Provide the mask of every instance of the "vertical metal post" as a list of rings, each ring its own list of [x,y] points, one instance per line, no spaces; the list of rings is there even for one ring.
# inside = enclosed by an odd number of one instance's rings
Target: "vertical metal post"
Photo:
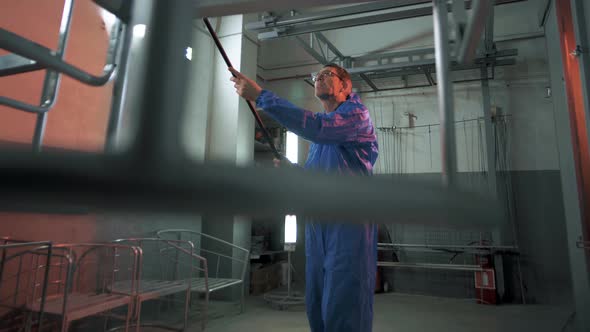
[[[63,59],[71,25],[74,1],[75,0],[66,0],[64,3],[59,33],[58,45],[55,56],[61,59]],[[42,90],[40,105],[44,107],[52,107],[55,103],[60,82],[60,74],[54,71],[48,69],[45,78]],[[32,144],[34,152],[40,152],[43,141],[47,118],[47,113],[39,113],[37,117],[34,135]]]
[[[438,102],[440,120],[441,136],[442,181],[444,185],[450,186],[454,185],[457,166],[456,157],[455,130],[454,125],[454,111],[452,85],[450,77],[450,51],[448,39],[448,21],[447,0],[433,0],[433,19],[437,82]]]
[[[484,41],[485,54],[491,54],[495,50],[494,37],[494,24],[495,10],[494,5],[491,5],[488,11],[488,16],[485,28]]]
[[[576,39],[576,49],[571,51],[579,58],[579,62],[581,81],[583,96],[586,121],[587,135],[588,144],[590,145],[590,94],[588,89],[590,88],[590,46],[586,26],[588,25],[587,21],[588,17],[585,16],[585,6],[589,6],[587,2],[582,0],[572,0],[572,10],[573,22]],[[581,53],[576,51],[581,50]]]
[[[290,297],[291,297],[291,251],[288,251],[288,267],[287,271],[288,271],[287,291],[287,296]]]
[[[489,194],[494,197],[510,202],[512,198],[508,191],[504,197],[499,197],[498,186],[495,152],[495,134],[492,122],[491,106],[487,64],[484,63],[480,68],[484,125],[486,149],[487,175]],[[483,47],[485,55],[493,53],[494,49],[493,33],[494,27],[494,7],[490,6],[486,23]],[[497,290],[501,297],[505,291],[504,268],[503,259],[502,255],[494,255],[494,267],[496,271],[497,283]],[[509,208],[507,208],[506,213],[512,226],[513,240],[514,245],[518,246],[516,227]],[[520,258],[517,258],[517,266],[521,291],[522,304],[527,303],[524,295],[521,268],[520,263]],[[502,230],[499,226],[492,231],[492,236],[495,243],[503,243]],[[506,181],[510,181],[510,170],[506,169],[506,174],[504,174]]]
[[[53,251],[53,243],[47,243],[47,256],[45,269],[43,277],[43,282],[41,296],[40,310],[39,321],[38,331],[43,331],[43,322],[45,305],[47,294],[47,290],[49,282],[51,262]]]
[[[182,159],[185,154],[180,143],[181,126],[185,104],[185,91],[187,85],[190,61],[185,58],[186,47],[191,45],[192,24],[194,12],[193,1],[189,0],[179,0],[175,1],[153,1],[151,16],[145,29],[146,59],[141,69],[144,75],[141,82],[136,82],[139,86],[138,94],[141,98],[135,110],[128,110],[134,114],[140,115],[137,131],[131,149],[137,161],[145,165],[144,171],[157,176],[161,174],[161,165],[172,161]]]
[[[588,163],[588,141],[590,137],[590,111],[588,90],[590,59],[587,46],[588,38],[586,31],[587,22],[584,14],[587,3],[581,0],[566,0],[562,1],[553,1],[546,23],[553,28],[548,31],[560,44],[560,57],[555,57],[561,61],[556,77],[563,75],[566,90],[560,91],[564,86],[562,81],[557,82],[553,88],[557,97],[559,92],[564,93],[562,104],[568,115],[558,113],[556,107],[556,121],[560,120],[560,129],[564,136],[570,136],[568,142],[562,142],[564,154],[560,154],[560,163],[564,206],[570,206],[566,210],[566,226],[573,296],[576,313],[574,321],[574,331],[590,331],[590,325],[590,305],[590,255],[576,245],[576,241],[590,237],[590,212],[588,208],[590,200],[590,191],[586,181],[590,178]]]
[[[499,197],[495,152],[495,134],[492,122],[491,106],[487,64],[483,63],[480,69],[483,113],[485,136],[488,189],[491,196],[510,202],[512,200],[511,193],[507,192],[503,197]],[[484,41],[483,46],[485,55],[494,53],[494,6],[490,4],[487,10],[487,21],[485,27]],[[494,268],[496,272],[498,295],[503,296],[505,288],[503,256],[498,254],[494,256]],[[522,276],[519,256],[516,261],[518,271],[521,293],[522,304],[526,304],[526,300],[524,294]],[[514,245],[518,246],[516,226],[513,219],[509,208],[507,208],[506,213],[512,227]],[[501,243],[503,242],[501,225],[492,230],[492,237],[495,243]],[[504,174],[506,181],[510,181],[510,170],[506,169],[506,174]]]
[[[36,123],[33,138],[32,147],[34,152],[40,152],[44,137],[47,117],[47,113],[42,113],[37,115]],[[45,94],[46,89],[44,87],[42,95],[46,95]]]
[[[117,55],[118,60],[116,63],[118,64],[117,75],[114,83],[112,100],[111,105],[111,110],[106,134],[105,149],[106,152],[114,152],[116,148],[118,135],[125,97],[128,73],[127,66],[133,34],[130,24],[125,25],[121,24],[116,26],[117,29],[122,29],[121,33],[111,32],[116,36],[123,39],[121,47]],[[111,40],[111,43],[116,42],[116,40]]]
[[[487,173],[489,189],[490,194],[495,198],[497,195],[497,184],[496,167],[494,150],[495,137],[492,126],[491,116],[491,106],[490,97],[489,82],[487,77],[488,73],[487,65],[483,64],[481,68],[481,79],[482,98],[483,110],[484,124],[486,139],[485,138],[486,146],[486,151]]]

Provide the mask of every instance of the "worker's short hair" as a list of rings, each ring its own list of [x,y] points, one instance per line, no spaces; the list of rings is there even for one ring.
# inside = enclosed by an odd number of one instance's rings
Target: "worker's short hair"
[[[340,66],[334,63],[325,64],[323,68],[332,68],[335,70],[336,74],[342,81],[346,82],[349,93],[349,95],[352,90],[352,82],[351,77],[347,70]]]

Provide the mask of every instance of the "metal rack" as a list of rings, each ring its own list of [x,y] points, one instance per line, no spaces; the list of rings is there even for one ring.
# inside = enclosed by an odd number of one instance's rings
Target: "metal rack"
[[[47,241],[32,242],[16,240],[3,237],[0,241],[0,294],[0,330],[7,328],[16,328],[22,331],[42,330],[48,323],[45,315],[49,281],[49,274],[53,252],[53,246],[51,242]],[[25,310],[33,303],[37,303],[37,310],[33,312]]]
[[[134,317],[133,312],[137,281],[139,274],[138,264],[141,259],[141,251],[135,247],[111,244],[78,243],[58,244],[53,246],[54,251],[51,263],[42,260],[33,265],[34,270],[45,270],[49,265],[51,280],[47,292],[47,299],[35,298],[25,307],[32,312],[39,312],[43,310],[59,322],[60,330],[64,332],[68,330],[72,322],[88,317],[105,314],[105,326],[108,322],[109,317],[117,317],[112,314],[112,310],[126,307],[126,313],[118,318],[124,321],[124,327],[127,332]],[[121,292],[111,291],[111,284],[120,280],[127,280],[133,285],[129,290]],[[44,255],[44,249],[34,254]],[[31,285],[35,290],[38,285]]]
[[[37,119],[32,142],[33,150],[37,152],[41,151],[47,118],[47,114],[55,104],[59,90],[60,82],[60,75],[64,74],[84,84],[92,86],[102,86],[114,78],[116,73],[117,63],[121,63],[124,71],[126,60],[126,52],[120,52],[121,44],[128,46],[129,35],[122,37],[124,29],[121,21],[116,22],[110,34],[109,47],[102,75],[96,75],[89,73],[70,64],[63,60],[67,46],[71,25],[75,0],[66,0],[63,7],[57,50],[52,50],[0,27],[0,48],[13,52],[0,58],[0,76],[14,75],[39,70],[46,70],[40,104],[34,105],[0,95],[0,104],[22,111],[37,114]],[[118,114],[120,110],[120,100],[116,97],[121,95],[122,86],[116,84],[114,92],[113,108],[117,110],[112,113]]]
[[[419,244],[397,243],[378,243],[378,250],[387,251],[411,251],[430,252],[447,253],[457,255],[466,255],[489,256],[498,258],[505,255],[516,257],[517,270],[520,287],[520,294],[522,303],[526,305],[526,300],[522,274],[519,248],[516,246],[494,245],[485,245],[481,244],[467,245],[437,244]],[[429,269],[455,271],[464,271],[481,272],[486,270],[481,265],[475,264],[461,264],[453,263],[452,259],[448,263],[404,262],[378,261],[377,266],[398,268],[415,269]]]
[[[191,291],[204,295],[205,299],[204,310],[204,317],[202,325],[204,330],[208,318],[207,315],[210,296],[213,292],[218,292],[231,287],[239,287],[241,295],[240,300],[240,312],[243,312],[245,303],[244,293],[245,279],[249,261],[250,251],[244,248],[210,235],[187,229],[164,229],[156,232],[157,236],[164,241],[173,240],[187,240],[194,244],[195,250],[193,256],[202,262],[203,268],[194,267],[199,271],[192,275],[190,279]]]

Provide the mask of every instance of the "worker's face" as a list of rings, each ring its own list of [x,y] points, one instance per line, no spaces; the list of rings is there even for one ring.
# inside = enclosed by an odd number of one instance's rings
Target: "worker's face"
[[[334,69],[328,67],[323,69],[319,72],[315,78],[315,95],[320,99],[328,99],[333,97],[340,93],[343,93],[345,90],[344,81],[339,77],[338,77]]]

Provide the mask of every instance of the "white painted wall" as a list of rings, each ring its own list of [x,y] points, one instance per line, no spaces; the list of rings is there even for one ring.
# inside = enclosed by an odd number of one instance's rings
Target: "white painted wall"
[[[219,52],[215,52],[213,67],[213,79],[212,88],[211,115],[209,121],[210,132],[209,141],[209,147],[207,159],[227,161],[232,163],[236,161],[237,145],[236,133],[238,129],[238,115],[239,99],[229,79],[227,67],[220,56]],[[226,50],[231,62],[239,71],[241,62],[242,30],[242,15],[237,15],[221,18],[221,24],[219,25],[218,36],[223,45]]]
[[[364,102],[370,110],[374,122],[377,127],[409,127],[409,119],[406,113],[411,113],[419,117],[413,121],[416,126],[431,125],[429,135],[429,128],[399,129],[392,133],[379,132],[381,156],[376,169],[376,173],[390,173],[393,167],[396,173],[417,173],[440,172],[440,133],[436,91],[432,87],[392,92],[366,94],[362,96]],[[551,100],[546,97],[546,86],[548,82],[544,80],[522,80],[518,82],[499,80],[490,83],[491,104],[501,109],[504,114],[511,114],[507,117],[510,141],[512,170],[537,170],[558,169],[556,142]],[[485,170],[485,134],[482,120],[455,124],[458,165],[459,172]],[[455,103],[455,120],[459,121],[475,119],[483,116],[481,87],[479,83],[454,85]],[[397,166],[390,165],[397,162]]]
[[[183,141],[188,155],[194,159],[200,161],[207,159],[242,164],[251,163],[253,156],[253,145],[254,121],[246,102],[236,94],[233,83],[228,80],[231,76],[223,59],[215,46],[211,37],[200,20],[195,20],[193,27],[193,57],[191,71],[190,92],[186,107],[183,134]],[[237,15],[210,20],[233,66],[250,76],[255,78],[255,73],[257,54],[257,46],[242,34],[242,28],[245,16]],[[247,19],[253,19],[251,14]]]
[[[197,161],[203,161],[206,155],[208,138],[207,126],[209,117],[209,110],[211,102],[212,88],[214,78],[212,68],[216,50],[212,40],[207,32],[198,28],[201,24],[200,21],[195,21],[193,30],[191,70],[190,77],[189,89],[187,93],[187,104],[185,108],[182,137],[182,142],[189,157]]]

